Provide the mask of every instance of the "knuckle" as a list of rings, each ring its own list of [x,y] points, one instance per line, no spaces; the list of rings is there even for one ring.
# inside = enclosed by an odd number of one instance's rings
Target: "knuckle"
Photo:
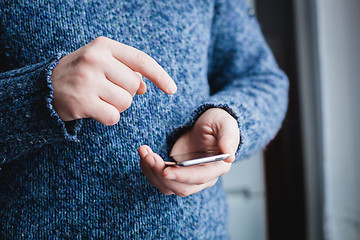
[[[190,190],[186,189],[183,189],[179,190],[176,194],[180,197],[185,197],[191,195],[192,193]]]
[[[94,48],[87,48],[78,56],[77,63],[82,64],[88,64],[92,65],[96,64],[99,58],[97,52],[92,49]]]
[[[141,51],[140,50],[137,54],[136,58],[138,62],[141,72],[146,72],[146,71],[148,68],[148,66],[150,62],[150,57],[145,53]]]
[[[106,44],[106,43],[109,39],[107,37],[103,36],[98,36],[100,37],[97,37],[91,42],[96,45],[98,44],[102,44],[100,45],[105,44]]]
[[[92,64],[96,63],[102,59],[99,55],[99,54],[104,53],[104,52],[107,47],[108,43],[110,39],[106,37],[102,36],[96,38],[87,45],[84,46],[81,50],[79,54],[77,62],[88,63]]]

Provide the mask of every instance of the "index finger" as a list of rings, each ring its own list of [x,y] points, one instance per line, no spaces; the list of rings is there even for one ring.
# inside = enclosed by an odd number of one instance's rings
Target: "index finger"
[[[218,162],[208,163],[202,165],[198,165],[186,167],[167,167],[164,171],[163,175],[165,179],[174,181],[182,183],[193,184],[203,184],[212,180],[218,177],[227,173],[230,169],[232,163],[227,163],[223,161]]]
[[[177,87],[175,83],[172,79],[162,67],[152,58],[147,54],[135,48],[121,43],[111,39],[111,48],[113,56],[118,60],[129,67],[132,70],[140,73],[147,78],[152,82],[160,89],[164,92],[168,94],[173,94],[177,91]]]

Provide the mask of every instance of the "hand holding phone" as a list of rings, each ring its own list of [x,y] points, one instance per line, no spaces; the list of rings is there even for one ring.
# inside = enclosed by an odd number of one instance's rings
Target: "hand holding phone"
[[[175,155],[171,155],[170,157],[172,161],[165,161],[165,165],[172,166],[170,165],[185,166],[190,166],[202,164],[211,162],[224,160],[231,156],[230,155],[229,153],[220,154],[215,152],[192,152],[194,153],[190,153]]]
[[[212,108],[205,111],[196,121],[192,128],[182,134],[176,141],[171,150],[170,155],[207,151],[211,151],[212,155],[222,153],[228,153],[232,154],[221,162],[220,157],[221,156],[206,158],[210,156],[191,157],[187,156],[186,159],[181,158],[178,162],[174,160],[169,163],[165,162],[159,155],[153,152],[149,146],[143,146],[139,147],[140,165],[141,169],[151,185],[157,187],[160,192],[166,195],[175,194],[182,197],[190,195],[211,187],[216,183],[219,177],[225,174],[230,170],[232,162],[235,160],[235,154],[240,142],[240,134],[236,119],[223,109],[216,108]],[[185,167],[168,167],[169,164],[175,165],[180,164],[182,165],[191,163],[196,165]],[[210,164],[201,164],[211,160],[216,160]],[[164,160],[168,161],[168,157]]]

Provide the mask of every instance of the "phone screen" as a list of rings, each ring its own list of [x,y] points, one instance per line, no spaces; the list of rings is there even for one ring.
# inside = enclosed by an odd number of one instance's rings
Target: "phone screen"
[[[210,162],[219,161],[226,159],[231,155],[227,153],[221,154],[217,152],[195,152],[193,153],[189,153],[176,155],[172,155],[170,156],[172,161],[166,162],[165,161],[166,165],[191,166],[196,165]]]

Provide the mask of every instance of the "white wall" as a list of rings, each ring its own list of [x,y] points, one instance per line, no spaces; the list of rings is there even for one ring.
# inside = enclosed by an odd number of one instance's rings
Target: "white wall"
[[[229,210],[229,231],[232,240],[266,240],[266,219],[265,196],[264,183],[263,154],[261,152],[248,159],[240,162],[234,163],[229,173],[223,177],[224,182],[224,186],[228,196]]]
[[[360,111],[360,0],[318,0],[318,22],[320,69],[321,102],[323,119],[323,150],[324,154],[325,206],[325,220],[326,226],[325,235],[328,239],[337,240],[360,240]]]

